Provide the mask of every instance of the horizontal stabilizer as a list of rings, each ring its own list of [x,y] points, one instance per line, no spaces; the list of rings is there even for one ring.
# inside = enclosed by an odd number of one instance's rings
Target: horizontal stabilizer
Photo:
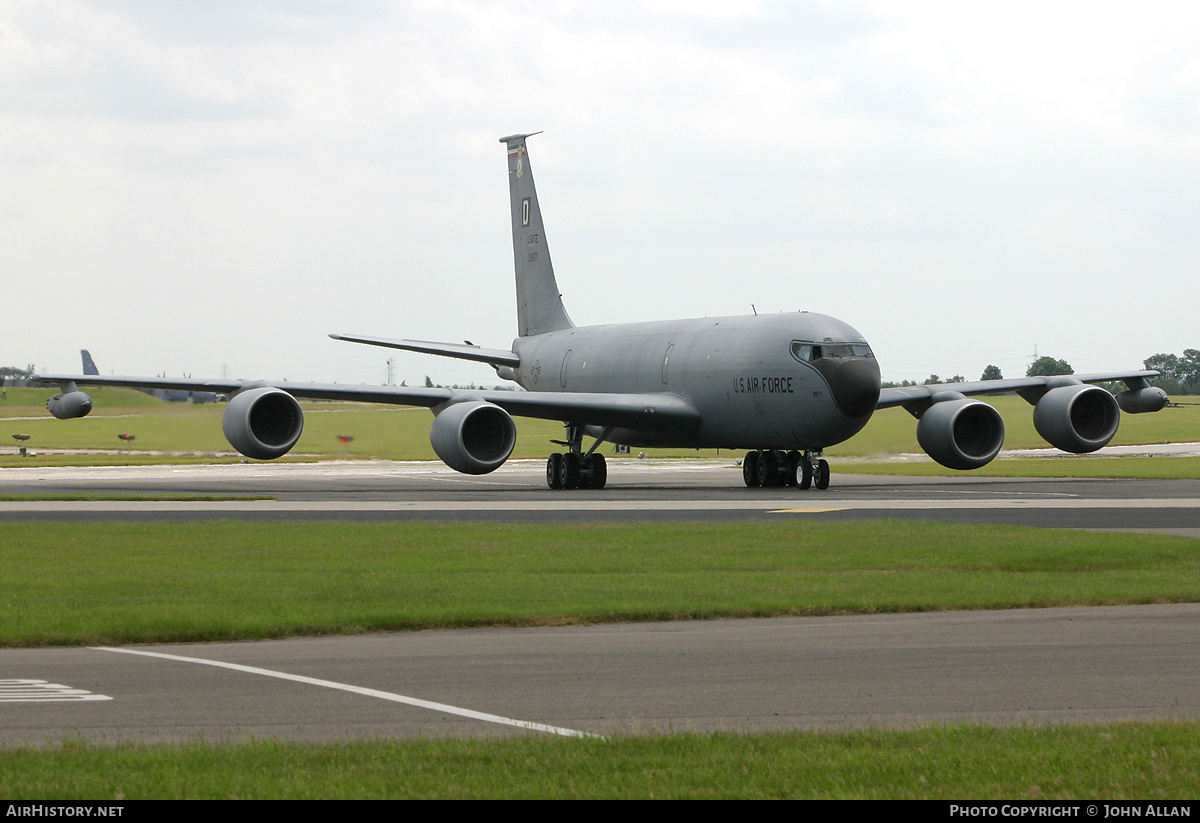
[[[403,339],[395,340],[354,335],[329,334],[332,339],[444,356],[460,359],[486,363],[496,366],[508,366],[516,369],[520,364],[520,357],[509,350],[489,349],[472,345],[443,343]]]

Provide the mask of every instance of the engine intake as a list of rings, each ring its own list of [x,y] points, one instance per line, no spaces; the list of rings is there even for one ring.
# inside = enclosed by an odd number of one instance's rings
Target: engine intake
[[[435,418],[430,431],[430,441],[437,455],[450,467],[462,473],[477,475],[489,473],[499,467],[507,460],[515,445],[516,427],[510,415],[500,407],[484,401],[473,401],[453,404],[443,409]]]
[[[68,419],[81,418],[89,414],[93,406],[92,398],[84,392],[76,390],[55,395],[46,401],[46,408],[53,416],[59,419]]]
[[[1000,450],[1004,439],[1004,423],[999,413],[991,406],[956,393],[949,393],[951,397],[940,401],[934,396],[934,403],[922,414],[917,427],[917,436],[922,449],[941,465],[958,470],[970,470],[979,468],[993,460]]]
[[[1053,388],[1040,398],[1034,408],[1034,425],[1040,436],[1052,445],[1064,451],[1075,453],[1086,453],[1098,450],[1110,441],[1118,429],[1120,414],[1117,400],[1107,391],[1095,385],[1076,384]]]
[[[241,454],[254,459],[274,459],[287,453],[297,442],[303,430],[303,413],[295,398],[280,389],[269,387],[261,387],[240,392],[228,404],[222,416],[222,428],[230,444]]]

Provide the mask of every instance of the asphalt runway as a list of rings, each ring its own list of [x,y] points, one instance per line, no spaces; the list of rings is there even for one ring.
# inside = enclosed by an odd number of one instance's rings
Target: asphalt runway
[[[160,520],[234,518],[273,521],[320,520],[477,520],[505,522],[574,522],[582,520],[772,520],[783,519],[849,520],[891,518],[1069,528],[1134,530],[1200,536],[1200,480],[1070,480],[978,477],[922,478],[835,474],[829,490],[746,489],[734,460],[633,460],[611,461],[609,487],[601,491],[552,491],[544,486],[542,461],[515,460],[483,478],[461,475],[439,463],[349,462],[299,464],[6,469],[0,476],[0,494],[64,494],[268,496],[272,500],[169,501],[0,501],[0,520]]]
[[[1016,724],[1197,717],[1200,713],[1200,642],[1195,631],[1200,604],[1146,606],[428,632],[122,649],[13,649],[0,652],[0,745],[37,744],[65,739],[170,741],[263,738],[297,740],[525,734],[608,734],[720,729],[830,728],[959,722]],[[837,475],[827,492],[745,489],[733,461],[621,461],[610,473],[611,487],[599,492],[552,492],[543,486],[541,461],[518,461],[485,478],[467,478],[435,464],[355,463],[5,470],[0,494],[267,495],[274,500],[0,502],[0,520],[101,520],[198,518],[402,520],[429,519],[553,522],[588,520],[737,520],[898,518],[1176,533],[1200,537],[1200,481],[1035,480],[974,478],[924,479]]]

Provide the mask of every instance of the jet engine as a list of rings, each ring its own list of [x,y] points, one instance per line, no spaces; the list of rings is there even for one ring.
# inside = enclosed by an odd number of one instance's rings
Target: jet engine
[[[1154,387],[1146,387],[1139,389],[1133,389],[1121,392],[1116,395],[1117,403],[1122,411],[1133,414],[1149,412],[1156,412],[1162,409],[1168,403],[1168,396],[1164,390]]]
[[[999,452],[1004,440],[1004,425],[1000,414],[992,407],[982,402],[969,399],[957,392],[944,392],[933,396],[933,403],[920,417],[917,428],[917,436],[922,449],[939,463],[951,469],[962,470],[976,469],[990,462]]]
[[[228,404],[223,414],[222,427],[227,440],[240,453],[253,459],[274,459],[287,453],[299,439],[303,428],[303,414],[298,402],[289,394],[277,388],[261,387],[239,392]]]
[[[430,440],[437,455],[450,467],[462,473],[477,475],[489,473],[505,463],[515,446],[516,428],[511,416],[499,406],[483,401],[472,401],[453,404],[438,412],[431,427]]]
[[[89,414],[92,409],[93,403],[92,398],[85,393],[77,390],[56,395],[48,399],[46,403],[46,409],[55,417],[59,419],[66,419],[81,418]]]
[[[1036,403],[1033,417],[1035,427],[1041,437],[1057,448],[1074,453],[1085,453],[1095,451],[1106,445],[1117,432],[1120,414],[1117,400],[1107,391],[1095,385],[1076,384],[1060,386],[1045,393]]]

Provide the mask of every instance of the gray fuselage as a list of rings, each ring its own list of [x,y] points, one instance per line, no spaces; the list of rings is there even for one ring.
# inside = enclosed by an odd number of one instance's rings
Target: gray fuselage
[[[862,429],[874,411],[880,387],[878,366],[862,335],[845,323],[823,314],[800,313],[705,318],[569,328],[515,339],[512,350],[521,357],[515,380],[528,391],[631,393],[672,393],[684,398],[700,412],[699,424],[665,431],[614,430],[607,439],[627,445],[746,449],[817,449],[842,442]]]

